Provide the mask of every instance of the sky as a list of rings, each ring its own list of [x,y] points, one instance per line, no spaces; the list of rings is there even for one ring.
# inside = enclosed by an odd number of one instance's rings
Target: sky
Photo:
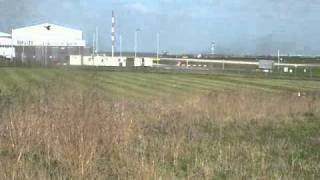
[[[134,33],[137,28],[141,29],[138,36],[138,50],[145,52],[156,52],[156,34],[160,32],[160,43],[161,51],[167,51],[171,53],[205,53],[210,51],[211,42],[216,42],[216,53],[223,54],[252,55],[275,55],[278,48],[284,54],[320,55],[320,30],[320,0],[200,0],[40,0],[0,0],[0,31],[9,32],[14,28],[47,22],[83,30],[87,44],[91,46],[92,36],[97,26],[100,32],[99,38],[100,50],[111,50],[111,10],[115,11],[117,23],[116,25],[117,37],[121,34],[123,38],[123,50],[132,52],[134,48]]]

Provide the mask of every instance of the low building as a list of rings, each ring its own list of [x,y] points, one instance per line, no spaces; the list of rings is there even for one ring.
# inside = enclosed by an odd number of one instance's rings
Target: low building
[[[15,57],[15,47],[14,49],[12,40],[11,35],[6,33],[0,32],[0,56],[6,58],[11,59]]]
[[[22,62],[30,62],[44,64],[64,64],[68,62],[68,57],[71,55],[81,55],[85,54],[86,48],[85,50],[86,43],[84,39],[83,41],[82,31],[53,24],[46,23],[37,25],[19,28],[12,30],[12,42],[15,47],[16,59]]]
[[[87,56],[71,55],[69,59],[69,65],[77,66],[81,65],[86,66],[92,66],[109,67],[126,67],[126,57],[119,57],[101,56]]]

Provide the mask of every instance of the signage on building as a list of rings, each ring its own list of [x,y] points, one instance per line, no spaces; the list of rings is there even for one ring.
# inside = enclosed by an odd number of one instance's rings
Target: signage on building
[[[75,47],[79,46],[84,47],[85,45],[85,41],[83,40],[64,41],[46,41],[28,40],[14,40],[14,45],[19,46],[68,46]]]

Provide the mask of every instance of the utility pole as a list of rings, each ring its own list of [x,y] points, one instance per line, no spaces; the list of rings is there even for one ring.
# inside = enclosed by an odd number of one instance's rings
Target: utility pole
[[[225,70],[225,60],[223,59],[222,69]]]
[[[96,55],[95,54],[95,37],[96,39],[95,33],[93,33],[92,44],[92,56]]]
[[[212,42],[211,45],[211,55],[214,56],[215,54],[215,42]]]
[[[138,44],[138,32],[140,31],[139,27],[137,30],[136,28],[135,35],[134,48],[135,54],[135,58],[137,58],[137,54]]]
[[[280,72],[280,50],[278,48],[278,72]]]
[[[11,57],[10,61],[13,62],[13,56],[14,50],[13,45],[13,41],[11,41]]]
[[[97,54],[99,50],[99,30],[97,25],[96,29],[96,33],[95,37],[96,41],[95,39],[96,43],[95,48],[95,53]]]
[[[24,63],[24,57],[25,51],[24,53],[25,49],[25,45],[23,41],[22,53],[21,57],[22,55],[21,61],[22,59],[22,63]]]
[[[158,31],[157,36],[157,62],[159,65],[159,58],[160,44],[160,34]]]

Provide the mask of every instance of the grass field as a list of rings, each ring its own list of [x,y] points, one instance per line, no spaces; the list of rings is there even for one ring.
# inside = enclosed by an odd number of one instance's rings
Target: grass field
[[[261,76],[257,77],[231,74],[178,73],[125,71],[100,71],[75,69],[41,68],[0,68],[0,179],[320,179],[320,80],[306,80],[295,78],[291,79]]]
[[[45,82],[55,81],[59,81],[63,79],[63,83],[74,88],[91,88],[106,92],[105,95],[112,97],[138,97],[147,98],[157,96],[187,96],[191,93],[196,93],[205,94],[213,91],[238,90],[250,89],[251,90],[260,90],[268,92],[296,92],[300,91],[309,92],[317,92],[320,88],[320,83],[317,79],[313,80],[285,79],[273,79],[266,77],[259,78],[251,77],[243,77],[240,75],[213,75],[190,73],[170,73],[134,72],[96,71],[90,70],[84,71],[75,69],[63,70],[59,69],[25,68],[1,68],[0,75],[0,85],[2,94],[12,93],[12,88],[24,89],[29,88],[35,88],[39,85],[45,84]]]

